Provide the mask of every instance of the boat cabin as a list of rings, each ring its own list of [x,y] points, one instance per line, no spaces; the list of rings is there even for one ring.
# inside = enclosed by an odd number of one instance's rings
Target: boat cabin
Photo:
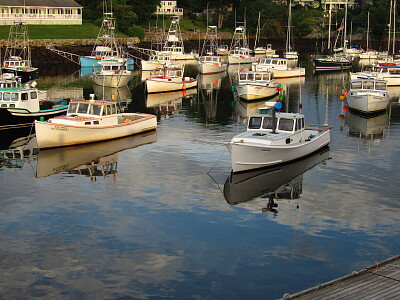
[[[171,66],[169,67],[165,67],[154,70],[154,76],[152,77],[183,77],[183,69],[180,67]]]
[[[236,48],[238,47],[235,48],[231,50],[230,51],[230,55],[239,56],[249,56],[250,54],[250,49],[246,48]]]
[[[29,67],[29,65],[28,61],[22,59],[21,57],[17,56],[12,56],[10,57],[4,61],[3,66],[6,68],[16,69]]]
[[[387,89],[387,81],[383,80],[365,79],[358,79],[354,80],[350,80],[350,90],[375,90],[386,91]]]
[[[104,60],[98,63],[102,66],[102,71],[108,72],[112,72],[116,73],[121,70],[127,70],[126,64],[122,61],[114,60]]]
[[[4,83],[4,88],[2,83],[2,87],[0,90],[0,108],[12,108],[25,109],[31,111],[40,111],[39,93],[36,88],[31,88],[19,87],[15,81],[10,83]]]
[[[215,56],[209,55],[211,56],[201,56],[199,59],[200,62],[203,63],[210,63],[218,65],[221,64],[221,57],[219,56]]]
[[[183,47],[174,45],[172,46],[166,46],[164,47],[162,52],[172,53],[172,54],[176,53],[181,54],[179,53],[184,53],[184,51]]]
[[[152,55],[154,56],[150,56],[149,59],[150,61],[154,61],[160,63],[160,64],[165,63],[169,63],[170,61],[170,56],[166,55]]]
[[[260,60],[258,65],[268,65],[268,67],[272,69],[274,68],[283,69],[287,68],[287,59],[281,58],[265,58]]]
[[[68,109],[67,116],[72,117],[78,116],[95,117],[99,117],[118,114],[117,103],[112,101],[90,100],[79,100],[77,101],[70,101]]]
[[[400,66],[393,63],[394,64],[388,64],[390,63],[387,64],[365,65],[363,68],[362,72],[368,72],[381,73],[396,74],[400,74]]]
[[[259,132],[261,131],[265,131],[270,133],[275,131],[276,133],[289,132],[293,133],[298,132],[304,130],[305,125],[304,118],[302,114],[294,113],[275,113],[275,120],[273,115],[269,113],[270,108],[261,108],[259,114],[254,115],[249,118],[248,123],[247,131],[255,131]]]
[[[115,50],[110,47],[102,46],[96,46],[96,47],[91,55],[96,57],[96,59],[101,59],[109,57],[118,57],[118,51]]]
[[[273,74],[272,72],[264,71],[244,71],[239,73],[239,83],[254,82],[268,82],[273,80]]]

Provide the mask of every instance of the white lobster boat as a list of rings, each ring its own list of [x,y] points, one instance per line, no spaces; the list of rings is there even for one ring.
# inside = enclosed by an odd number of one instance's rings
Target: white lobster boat
[[[257,63],[253,63],[252,69],[256,71],[268,71],[273,72],[275,78],[283,78],[298,77],[305,76],[305,68],[297,67],[289,67],[288,59],[284,58],[264,58]]]
[[[227,69],[227,63],[225,63],[224,58],[220,56],[212,55],[205,55],[207,56],[202,56],[199,58],[198,65],[200,74],[211,74],[225,72]]]
[[[227,146],[231,156],[232,166],[233,173],[246,171],[269,166],[281,164],[301,158],[311,154],[328,145],[330,141],[330,127],[326,126],[304,126],[304,115],[297,113],[281,113],[275,112],[275,107],[264,107],[259,109],[259,113],[251,116],[248,122],[247,131],[238,135],[234,136]],[[275,105],[282,104],[279,102]]]
[[[272,72],[264,71],[243,71],[239,73],[237,85],[234,86],[239,97],[245,101],[258,101],[270,98],[278,94],[279,92],[280,83],[273,81],[273,76]]]
[[[95,84],[103,86],[116,88],[120,87],[127,86],[129,81],[132,79],[133,75],[132,71],[128,70],[127,69],[126,61],[119,59],[112,60],[103,60],[97,63],[101,66],[101,70],[93,72],[93,79]]]
[[[143,113],[118,113],[117,102],[113,101],[95,100],[76,100],[69,103],[67,115],[49,119],[47,122],[35,121],[35,126],[38,148],[42,149],[74,145],[101,141],[123,137],[143,132],[152,130],[157,128],[157,121],[156,116]]]
[[[196,87],[197,85],[197,80],[193,78],[189,77],[184,77],[184,68],[180,65],[172,65],[170,66],[165,66],[164,68],[156,69],[154,75],[146,79],[146,88],[148,93],[167,92],[171,91],[184,90]]]
[[[366,114],[377,113],[386,109],[390,99],[389,95],[387,91],[387,82],[383,80],[369,79],[356,79],[350,81],[350,89],[346,97],[348,106],[350,109]]]

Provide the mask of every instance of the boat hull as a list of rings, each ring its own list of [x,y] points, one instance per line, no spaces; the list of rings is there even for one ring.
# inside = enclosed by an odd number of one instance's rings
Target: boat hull
[[[390,100],[388,96],[381,96],[365,94],[366,95],[350,95],[350,93],[347,97],[347,103],[349,108],[358,112],[360,112],[365,114],[378,113],[382,111],[386,110],[387,107]]]
[[[21,126],[31,126],[35,120],[47,120],[50,118],[57,116],[62,115],[66,113],[69,105],[65,105],[52,109],[43,110],[32,112],[26,109],[12,108],[0,108],[0,126],[8,126],[12,127]]]
[[[243,56],[245,55],[239,56],[233,55],[229,55],[228,58],[228,62],[230,65],[235,64],[251,64],[253,61],[251,57],[249,56]]]
[[[199,62],[198,66],[200,74],[213,74],[225,72],[227,68],[227,66],[226,64],[216,63],[201,63]]]
[[[35,127],[38,146],[41,149],[67,146],[95,142],[118,138],[156,129],[157,125],[156,116],[146,114],[124,113],[121,117],[126,118],[140,115],[144,117],[137,120],[127,122],[123,122],[117,125],[104,126],[94,125],[81,126],[60,124],[48,122],[35,121]]]
[[[278,94],[279,93],[276,86],[263,86],[257,85],[246,84],[242,85],[238,85],[235,87],[239,97],[245,101],[253,101],[251,102],[259,101],[271,98]]]
[[[3,67],[2,70],[3,73],[10,73],[14,74],[19,77],[22,83],[25,83],[38,78],[39,76],[38,69],[36,68],[32,68],[29,70],[23,68],[20,70],[16,70],[11,68],[7,68]]]
[[[346,61],[330,60],[318,59],[314,59],[313,61],[315,68],[316,71],[329,71],[342,70],[349,69],[353,66],[352,65],[351,61]]]
[[[175,81],[171,80],[171,81],[166,78],[149,78],[146,80],[146,84],[147,92],[150,93],[166,92],[173,91],[184,90],[196,87],[197,85],[197,81],[196,79],[184,80]]]
[[[229,142],[227,145],[228,150],[230,151],[232,163],[232,169],[233,173],[242,172],[284,163],[292,161],[309,155],[327,146],[330,141],[330,133],[328,129],[320,133],[309,141],[305,140],[301,142],[293,144],[277,145],[266,145],[261,143]]]
[[[132,75],[130,74],[117,74],[107,75],[97,74],[93,74],[93,79],[95,84],[103,86],[116,88],[120,87],[127,86],[129,81],[132,77]]]
[[[260,66],[256,67],[257,72],[258,71],[269,71],[273,73],[275,79],[278,78],[285,78],[300,77],[305,76],[305,68],[297,68],[282,70],[266,67],[268,66],[262,67],[264,66]]]
[[[101,65],[98,63],[102,61],[102,58],[98,57],[86,56],[81,56],[80,58],[80,62],[81,68],[85,68],[90,67],[90,68],[94,67],[98,67],[101,68]],[[131,59],[126,61],[127,69],[129,70],[133,70],[134,68],[134,61]],[[107,58],[107,57],[103,59],[113,59],[111,58]]]

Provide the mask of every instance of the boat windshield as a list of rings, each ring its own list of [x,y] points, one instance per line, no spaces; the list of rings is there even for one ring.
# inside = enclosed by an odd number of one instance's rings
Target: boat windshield
[[[287,131],[292,131],[293,129],[294,124],[293,119],[288,119],[280,118],[279,121],[278,129],[280,130]]]
[[[263,124],[263,129],[273,129],[273,118],[271,117],[264,117]]]
[[[100,116],[101,114],[101,110],[102,106],[100,105],[95,105],[91,104],[89,108],[89,114],[93,115],[97,115]]]
[[[262,117],[252,117],[249,119],[248,128],[251,129],[259,129],[261,126],[262,121]]]

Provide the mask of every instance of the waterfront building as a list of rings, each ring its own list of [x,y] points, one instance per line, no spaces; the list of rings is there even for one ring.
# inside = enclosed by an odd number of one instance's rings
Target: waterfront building
[[[177,1],[175,0],[170,0],[164,1],[166,0],[161,0],[160,2],[160,6],[158,6],[156,11],[155,14],[160,15],[180,16],[183,16],[183,8],[177,8]]]
[[[82,25],[82,6],[73,0],[0,0],[0,25],[13,25],[15,21],[20,21],[26,24],[43,25]]]

